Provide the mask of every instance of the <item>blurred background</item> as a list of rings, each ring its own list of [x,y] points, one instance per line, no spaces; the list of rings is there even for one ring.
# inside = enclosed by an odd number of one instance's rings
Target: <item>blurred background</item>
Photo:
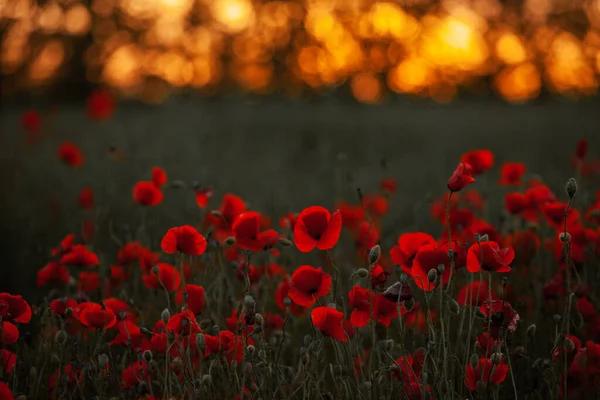
[[[418,229],[439,230],[429,222],[428,208],[432,199],[440,195],[462,152],[483,147],[495,151],[497,167],[505,161],[525,161],[530,174],[539,174],[553,187],[560,187],[574,172],[569,161],[577,139],[588,138],[594,155],[598,147],[600,123],[597,89],[600,76],[600,0],[295,0],[291,1],[221,0],[0,0],[0,183],[3,195],[0,199],[0,291],[34,292],[35,273],[46,261],[49,250],[67,233],[80,230],[82,218],[96,220],[98,241],[93,244],[112,262],[117,247],[109,239],[109,228],[123,238],[134,236],[141,217],[130,190],[138,180],[148,180],[152,166],[164,167],[170,179],[213,186],[215,194],[207,209],[217,208],[223,193],[232,192],[245,198],[252,208],[278,216],[318,203],[332,208],[338,199],[356,201],[356,188],[374,192],[381,177],[397,178],[400,192],[393,198],[384,238],[390,244],[403,232]],[[155,247],[168,227],[201,219],[202,214],[189,191],[165,190],[165,202],[147,215]],[[76,171],[58,162],[57,150],[66,140],[80,146],[86,162]],[[76,198],[84,185],[94,189],[96,200],[94,210],[81,211]],[[496,168],[480,185],[492,187],[499,174]],[[491,201],[502,202],[501,195],[491,191]]]

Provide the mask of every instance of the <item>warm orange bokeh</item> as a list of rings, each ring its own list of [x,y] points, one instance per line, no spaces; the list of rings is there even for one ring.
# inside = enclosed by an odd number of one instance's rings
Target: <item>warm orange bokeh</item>
[[[535,98],[544,89],[572,96],[596,94],[600,66],[600,0],[589,0],[580,5],[567,6],[558,0],[528,0],[520,4],[505,4],[495,0],[442,0],[413,0],[402,2],[370,0],[295,0],[260,2],[253,0],[92,0],[91,5],[78,1],[51,0],[39,5],[28,0],[0,0],[0,20],[7,28],[1,39],[0,71],[4,75],[23,74],[4,90],[7,94],[34,86],[54,83],[67,74],[66,64],[76,55],[77,37],[90,34],[93,42],[84,52],[88,80],[110,86],[126,94],[155,102],[167,96],[171,88],[190,87],[213,92],[233,83],[250,92],[265,93],[275,89],[291,94],[348,84],[354,97],[363,103],[381,102],[389,92],[417,94],[441,101],[451,100],[461,87],[467,87],[488,76],[497,94],[513,103]]]

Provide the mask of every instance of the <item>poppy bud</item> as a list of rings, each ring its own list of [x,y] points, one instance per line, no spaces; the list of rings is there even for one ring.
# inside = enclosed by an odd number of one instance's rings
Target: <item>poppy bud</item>
[[[553,322],[558,325],[561,322],[562,318],[560,315],[556,314],[554,314],[553,318]]]
[[[559,334],[556,338],[555,342],[555,346],[559,346],[563,344],[565,339],[564,335],[563,334]]]
[[[379,259],[381,254],[381,249],[379,245],[376,245],[370,249],[369,253],[368,258],[370,265],[374,265]]]
[[[139,394],[144,394],[148,392],[148,384],[144,381],[140,381],[137,386],[137,390]]]
[[[205,386],[210,386],[212,383],[212,377],[209,375],[207,374],[202,376],[202,384]]]
[[[363,278],[363,279],[368,277],[369,273],[365,268],[359,268],[355,273],[359,278]]]
[[[227,237],[224,242],[225,245],[230,246],[234,245],[236,241],[235,237],[231,236],[229,237]]]
[[[573,351],[575,347],[574,343],[571,339],[567,338],[565,338],[564,343],[564,347],[569,351]]]
[[[147,362],[151,361],[153,357],[153,355],[151,351],[149,350],[145,350],[142,355],[143,359]]]
[[[287,296],[284,300],[284,303],[285,307],[290,307],[292,303],[291,299],[288,297]]]
[[[386,348],[387,352],[391,352],[393,349],[395,344],[393,339],[390,339],[386,341],[387,345]]]
[[[571,241],[571,236],[569,232],[561,232],[559,235],[559,240],[563,243],[567,243]]]
[[[253,331],[255,334],[259,334],[259,333],[263,332],[263,327],[260,325],[255,325]]]
[[[501,280],[502,286],[505,288],[507,286],[508,282],[508,278],[506,277],[502,277]]]
[[[158,274],[160,270],[158,266],[156,265],[152,267],[151,270],[155,275],[159,275]]]
[[[527,329],[526,333],[528,337],[532,338],[533,337],[535,336],[536,330],[536,326],[535,324],[531,324]]]
[[[437,270],[439,274],[443,274],[445,270],[445,265],[443,264],[439,264],[438,263]]]
[[[408,282],[408,274],[404,273],[401,273],[399,278],[399,282],[404,284]]]
[[[169,321],[170,317],[171,317],[170,312],[166,307],[162,312],[161,315],[161,319],[165,324]]]
[[[341,376],[343,373],[343,369],[341,365],[339,364],[337,364],[333,366],[333,372],[335,376]]]
[[[244,299],[244,302],[246,306],[253,306],[254,304],[254,300],[252,296],[250,295],[246,295]]]
[[[452,261],[454,258],[454,254],[453,250],[448,250],[447,255],[449,260]]]
[[[133,299],[129,298],[127,301],[127,304],[131,307],[135,307],[135,303]]]
[[[283,247],[291,247],[293,243],[289,240],[284,238],[279,238],[278,240],[278,244]]]
[[[98,367],[101,369],[104,369],[107,365],[109,361],[109,359],[107,355],[105,354],[101,354],[97,356]]]
[[[479,363],[479,357],[476,355],[478,354],[473,353],[470,357],[470,364],[473,369],[476,369]]]
[[[120,310],[118,315],[119,315],[120,320],[124,320],[126,318],[127,314],[125,310]]]
[[[209,334],[212,336],[217,336],[219,334],[220,330],[219,326],[217,325],[215,325],[211,328],[210,329]]]
[[[502,358],[501,354],[494,352],[490,357],[490,361],[495,365],[500,364]]]
[[[302,363],[305,367],[308,364],[309,360],[309,356],[307,352],[303,352],[302,355],[301,360],[302,358]]]
[[[203,333],[199,333],[196,337],[196,345],[198,349],[204,349],[205,345],[205,337]]]
[[[64,313],[65,317],[68,317],[72,314],[73,310],[71,307],[68,307],[66,308]]]
[[[393,268],[396,273],[396,274],[400,274],[401,272],[401,266],[397,264],[396,263],[393,267]]]
[[[216,210],[212,210],[214,211],[211,211],[211,215],[215,217],[223,219],[223,215],[221,214],[222,213]]]
[[[367,382],[362,383],[361,388],[362,389],[365,391],[370,391],[372,385],[370,381],[365,381]]]
[[[427,277],[429,282],[432,283],[433,283],[436,281],[437,277],[437,272],[435,269],[431,269],[428,273]]]
[[[488,234],[483,234],[485,235],[481,235],[480,238],[479,242],[482,243],[488,242],[489,241],[489,237]]]
[[[66,342],[67,338],[67,335],[65,331],[64,330],[60,330],[56,333],[55,337],[55,341],[60,344],[62,345]]]
[[[258,313],[256,313],[255,316],[255,321],[256,325],[262,326],[264,322],[264,319],[262,315]]]
[[[407,311],[408,312],[412,311],[414,307],[415,303],[414,299],[412,297],[404,302],[404,305]]]
[[[571,200],[572,199],[573,199],[577,191],[578,187],[577,183],[575,179],[576,178],[571,178],[567,181],[566,188],[566,192]]]
[[[453,299],[450,299],[449,306],[450,311],[454,314],[457,315],[461,314],[460,313],[460,307],[457,301]]]
[[[248,345],[246,349],[250,359],[251,358],[254,356],[254,355],[256,351],[256,347],[253,345]]]

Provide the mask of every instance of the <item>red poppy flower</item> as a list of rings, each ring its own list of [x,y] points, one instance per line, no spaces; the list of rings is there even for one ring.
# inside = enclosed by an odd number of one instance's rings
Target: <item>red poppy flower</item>
[[[94,292],[99,289],[101,284],[100,279],[100,275],[96,272],[79,272],[79,282],[77,286],[77,290],[81,292],[90,294]]]
[[[498,385],[503,382],[506,378],[509,368],[504,362],[503,359],[498,365],[494,365],[490,359],[486,358],[480,358],[477,366],[474,369],[471,364],[467,362],[465,385],[471,390],[477,390],[477,384],[480,380],[487,387],[493,385]]]
[[[58,156],[61,161],[70,166],[75,168],[83,166],[84,159],[83,155],[78,147],[74,143],[68,142],[64,142],[59,148],[58,152]]]
[[[66,267],[57,262],[51,262],[47,264],[37,272],[37,286],[39,287],[43,286],[47,284],[69,284],[69,273]]]
[[[468,164],[472,167],[472,171],[473,175],[478,175],[490,169],[493,165],[494,160],[494,156],[492,152],[488,150],[476,150],[465,153],[461,158],[461,162]]]
[[[378,322],[386,327],[389,327],[392,319],[398,318],[398,307],[397,303],[391,301],[385,298],[383,294],[380,294],[374,297],[374,314],[373,316]]]
[[[239,363],[243,360],[244,352],[244,340],[241,335],[236,335],[232,332],[227,330],[223,330],[215,337],[205,335],[207,348],[209,348],[211,353],[219,353],[224,355],[229,362],[235,361]],[[248,338],[247,343],[249,345],[254,343],[252,338]]]
[[[91,267],[96,266],[100,264],[98,257],[95,253],[87,249],[86,245],[74,245],[69,252],[63,255],[60,261],[61,265],[62,264],[72,265],[80,267]]]
[[[136,319],[135,315],[131,311],[130,307],[127,302],[113,297],[107,298],[103,300],[105,307],[112,310],[114,314],[118,316],[121,312],[125,312],[125,319],[135,321]]]
[[[437,315],[435,311],[430,310],[426,313],[417,301],[409,312],[404,305],[401,305],[401,315],[406,326],[414,328],[421,332],[427,332],[429,324],[428,316],[430,313],[432,321],[436,320]]]
[[[142,351],[151,349],[151,344],[144,333],[143,334],[139,326],[135,323],[129,320],[124,320],[117,322],[116,327],[119,332],[110,343],[111,346],[121,345],[124,346],[130,346],[131,349]]]
[[[69,234],[62,239],[58,247],[52,249],[51,251],[51,255],[54,256],[61,256],[71,251],[72,246],[73,247],[75,236],[74,234]]]
[[[462,190],[466,186],[475,182],[475,180],[472,175],[473,175],[472,167],[468,164],[460,162],[451,177],[449,179],[447,184],[448,188],[451,192],[457,192]]]
[[[92,329],[98,329],[102,328],[109,329],[115,326],[117,321],[115,313],[110,308],[104,307],[99,304],[90,302],[80,306],[79,321],[85,326]]]
[[[142,246],[139,242],[135,241],[131,242],[125,244],[119,251],[117,257],[117,261],[119,265],[127,265],[131,263],[139,262],[142,252]]]
[[[167,183],[167,175],[163,168],[157,167],[153,167],[152,170],[152,181],[155,186],[159,188],[163,186],[163,185]]]
[[[205,291],[203,287],[198,285],[190,284],[185,284],[185,290],[187,293],[187,308],[193,313],[197,315],[201,314],[203,310],[205,302]],[[177,299],[178,303],[181,303],[183,299],[183,295],[182,292],[178,292]]]
[[[209,199],[212,197],[213,193],[213,189],[210,187],[206,188],[199,188],[195,189],[195,198],[197,206],[202,209],[206,208],[208,204]]]
[[[114,98],[111,93],[104,89],[98,89],[93,91],[90,95],[87,100],[86,107],[87,116],[93,120],[103,120],[108,118],[112,116],[114,111],[115,106],[115,102]]]
[[[307,307],[313,305],[317,299],[328,294],[331,288],[332,283],[332,279],[330,275],[323,272],[321,268],[316,268],[308,265],[304,265],[296,269],[292,276],[291,286],[288,295],[293,302],[301,306]]]
[[[392,194],[396,193],[397,189],[397,180],[393,178],[385,178],[380,181],[380,188],[385,192]]]
[[[259,251],[272,246],[277,240],[279,236],[275,230],[268,230],[260,233],[261,225],[261,217],[259,213],[251,211],[239,214],[234,221],[232,227],[234,235],[236,239],[236,244],[244,249],[255,251]]]
[[[155,265],[159,268],[158,274],[158,278],[152,271],[142,276],[142,279],[147,288],[162,289],[161,281],[165,288],[169,291],[173,291],[177,289],[180,285],[181,279],[180,273],[176,270],[174,266],[164,263],[159,263]]]
[[[141,270],[147,273],[149,273],[152,267],[158,263],[160,258],[160,253],[153,252],[146,248],[142,246],[139,261]]]
[[[81,230],[83,241],[89,244],[92,240],[96,231],[95,221],[92,219],[87,218],[83,220]]]
[[[297,217],[297,214],[293,213],[288,213],[288,214],[280,218],[279,222],[279,226],[283,229],[288,229],[293,231]]]
[[[567,207],[567,203],[553,202],[549,202],[542,205],[541,209],[545,217],[548,224],[556,229],[560,230],[564,229],[564,224],[565,212]],[[569,208],[567,215],[567,224],[569,225],[579,219],[580,215],[578,210],[573,208]]]
[[[49,305],[55,315],[65,316],[64,315],[67,308],[71,308],[72,309],[77,306],[77,301],[73,299],[65,298],[67,299],[56,299],[51,301]]]
[[[232,194],[226,194],[223,198],[221,205],[218,211],[221,216],[216,217],[211,214],[208,215],[209,221],[212,225],[222,230],[229,231],[236,217],[247,210],[245,203],[241,198]]]
[[[430,270],[438,270],[438,265],[444,265],[444,270],[441,276],[441,284],[446,286],[451,274],[451,266],[448,256],[449,246],[447,242],[441,245],[435,244],[429,244],[422,246],[414,257],[413,264],[411,271],[412,276],[416,278],[414,281],[417,286],[426,291],[430,291],[434,289],[436,284],[428,281],[428,275]],[[464,261],[464,249],[456,244],[453,244],[453,250],[455,253],[455,271]]]
[[[337,204],[337,206],[342,216],[342,221],[344,226],[351,230],[356,229],[361,222],[365,219],[365,213],[364,208],[360,205],[351,205],[342,201]]]
[[[167,324],[168,330],[178,335],[188,335],[201,332],[200,328],[196,320],[194,313],[191,310],[187,309],[171,316]]]
[[[371,301],[375,302],[375,295],[369,290],[357,285],[352,287],[352,288],[348,295],[349,301],[349,306],[351,310],[350,320],[353,326],[358,328],[366,326],[371,319]]]
[[[523,194],[517,192],[513,193],[509,193],[505,194],[505,208],[508,213],[513,215],[517,215],[521,213],[527,209],[530,205],[527,197]]]
[[[573,335],[566,334],[565,339],[571,340],[573,344],[573,349],[567,349],[563,341],[561,345],[556,347],[553,352],[553,360],[559,360],[561,351],[560,351],[562,346],[562,353],[566,354],[568,359],[568,363],[571,363],[576,353],[578,353],[582,346],[581,340],[577,337]]]
[[[275,293],[275,300],[278,307],[282,310],[290,309],[289,310],[291,314],[297,316],[305,314],[307,310],[305,307],[299,305],[294,302],[291,302],[290,306],[286,307],[285,303],[285,299],[289,297],[289,291],[291,287],[291,283],[287,278],[279,284]]]
[[[457,302],[462,306],[466,306],[470,305],[478,307],[484,302],[490,300],[490,293],[488,287],[488,283],[485,281],[475,281],[471,284],[467,284],[462,287],[459,291],[457,295]],[[494,300],[498,297],[492,292],[492,299]]]
[[[124,267],[117,265],[111,265],[110,268],[110,279],[111,285],[115,286],[116,287],[121,285],[126,282],[130,275],[131,274],[127,271],[126,271]]]
[[[12,295],[8,293],[0,293],[0,315],[3,321],[11,321],[21,323],[28,323],[31,319],[32,313],[31,308],[27,302],[23,299],[21,295]]]
[[[12,392],[6,383],[0,381],[0,398],[4,400],[14,400],[15,398]]]
[[[93,190],[89,187],[84,187],[80,192],[78,199],[78,201],[80,208],[85,209],[89,209],[93,208],[94,202],[94,194]]]
[[[138,386],[139,382],[143,381],[149,383],[152,377],[150,370],[145,361],[136,361],[123,370],[122,376],[122,380],[125,388],[130,388]]]
[[[419,232],[413,233],[405,233],[398,238],[398,245],[393,246],[390,252],[393,263],[401,266],[403,270],[410,273],[413,263],[414,258],[420,248],[425,245],[430,244],[435,244],[436,242],[433,237],[425,233]]]
[[[23,112],[20,117],[19,122],[20,126],[30,134],[35,134],[39,132],[41,128],[42,123],[42,119],[40,113],[34,109],[30,109]]]
[[[365,195],[363,198],[363,207],[369,214],[373,218],[380,218],[386,214],[389,210],[389,206],[387,197],[380,195]]]
[[[396,379],[403,381],[405,383],[409,383],[413,382],[418,383],[420,382],[420,377],[423,365],[424,365],[424,355],[423,351],[418,351],[411,355],[402,356],[395,360],[395,361],[399,368],[399,370],[392,372],[392,376]]]
[[[496,339],[500,337],[500,329],[506,329],[511,333],[516,330],[518,321],[520,320],[520,316],[507,301],[501,300],[493,300],[491,303],[487,301],[482,304],[479,309],[486,316],[488,320],[487,324],[490,330],[492,337]]]
[[[206,249],[207,245],[206,239],[193,227],[188,225],[183,225],[185,226],[170,228],[164,236],[161,242],[161,247],[164,252],[170,254],[178,253],[179,252],[188,255],[198,255],[203,254]]]
[[[582,139],[578,141],[576,145],[575,156],[577,160],[584,160],[588,152],[589,145],[587,140],[586,139]]]
[[[501,179],[499,180],[499,184],[504,185],[512,185],[517,186],[522,184],[521,180],[525,173],[526,169],[524,163],[514,162],[507,162],[503,164],[501,171]]]
[[[0,335],[0,344],[4,345],[8,345],[14,343],[18,340],[19,336],[19,332],[16,326],[11,323],[12,322],[4,321],[2,323],[2,335]]]
[[[525,195],[527,199],[529,204],[533,207],[539,207],[546,203],[551,202],[555,202],[556,198],[553,192],[545,185],[540,183],[530,187],[526,190]]]
[[[384,286],[388,278],[391,274],[384,269],[381,265],[377,265],[373,267],[371,275],[371,282],[373,289],[378,288]]]
[[[514,258],[514,250],[511,248],[500,248],[497,242],[487,241],[487,242],[475,243],[469,248],[467,256],[467,269],[471,272],[477,272],[482,269],[486,271],[497,272],[511,272],[510,264]]]
[[[248,265],[246,260],[239,262],[238,266],[235,270],[236,277],[241,281],[245,282],[247,276],[251,284],[253,284],[259,281],[262,275],[262,271],[253,264]]]
[[[343,326],[344,314],[330,307],[315,307],[311,313],[311,319],[315,328],[320,331],[326,336],[331,337],[342,342],[348,342]]]
[[[329,211],[322,207],[318,206],[313,206],[303,210],[298,217],[294,229],[294,242],[297,248],[302,252],[308,252],[316,247],[321,250],[328,250],[334,247],[339,238],[342,226],[342,216],[339,210],[330,215]]]
[[[2,371],[8,374],[11,374],[13,370],[16,363],[17,356],[13,353],[7,350],[1,348],[0,353],[0,363],[2,367]],[[0,398],[4,398],[1,395]]]
[[[161,190],[155,186],[153,182],[143,181],[139,181],[134,187],[132,192],[134,201],[139,204],[143,206],[155,206],[161,203],[163,199],[163,194]]]

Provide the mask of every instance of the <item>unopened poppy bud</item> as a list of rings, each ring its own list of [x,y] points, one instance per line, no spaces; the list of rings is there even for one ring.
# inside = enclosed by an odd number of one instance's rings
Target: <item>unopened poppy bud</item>
[[[361,268],[356,271],[356,275],[360,278],[367,278],[369,274],[368,270],[365,269],[365,268]]]
[[[125,319],[127,315],[126,311],[124,310],[120,310],[119,312],[119,316],[120,320],[125,320]]]
[[[167,323],[171,317],[170,312],[166,307],[162,312],[161,314],[161,318],[162,322]]]
[[[230,246],[234,245],[236,241],[235,237],[231,236],[229,237],[227,237],[224,242],[225,245]]]
[[[175,180],[170,183],[170,187],[173,189],[182,189],[187,187],[186,183],[184,181],[180,180]]]
[[[68,307],[66,308],[64,313],[65,317],[68,317],[72,314],[73,310],[71,307]]]
[[[393,267],[394,270],[396,274],[400,274],[401,272],[401,266],[397,264],[396,263]]]
[[[214,325],[211,329],[210,327],[210,334],[211,336],[215,336],[219,334],[220,330],[219,326],[218,325]]]
[[[569,351],[573,351],[575,347],[574,343],[571,339],[567,338],[565,338],[564,341],[564,347]]]
[[[379,245],[376,245],[370,249],[368,257],[370,265],[374,265],[379,259],[381,254],[381,249]]]
[[[205,337],[203,333],[199,333],[196,337],[196,345],[198,349],[204,349],[205,345]]]
[[[223,218],[223,216],[220,211],[216,210],[212,210],[214,211],[211,211],[211,215],[218,218]]]
[[[212,382],[212,377],[210,375],[206,374],[207,375],[203,375],[202,380],[202,384],[205,386],[210,386]]]
[[[448,250],[447,255],[449,260],[452,261],[454,258],[454,254],[453,250]]]
[[[484,243],[489,241],[489,237],[488,234],[484,234],[480,236],[480,240],[479,241],[480,243]]]
[[[570,199],[574,198],[578,188],[577,182],[576,182],[575,178],[571,178],[567,181],[566,188],[566,192],[568,195]]]
[[[571,241],[571,236],[569,232],[562,232],[559,234],[559,238],[560,242],[565,243],[567,243]]]
[[[367,381],[365,382],[361,385],[363,389],[363,390],[368,391],[370,391],[372,385],[370,381]]]
[[[536,326],[535,324],[531,324],[527,329],[526,333],[528,337],[532,338],[533,337],[535,336],[536,330]]]
[[[246,349],[249,356],[251,358],[253,357],[256,351],[256,347],[253,345],[248,345]]]
[[[287,298],[284,298],[284,303],[285,307],[290,307],[292,303],[291,299],[289,297],[285,297]]]
[[[562,318],[560,315],[556,314],[555,313],[553,317],[553,321],[555,324],[559,324],[561,322]]]
[[[409,278],[408,279],[408,274],[404,273],[401,273],[399,278],[399,282],[403,284],[407,283]]]
[[[506,277],[502,277],[501,280],[502,286],[505,288],[508,284],[508,278]]]
[[[439,274],[443,274],[445,270],[445,265],[443,264],[439,264],[438,263],[437,270]]]
[[[309,360],[309,356],[307,352],[303,352],[301,357],[302,361],[302,363],[305,367],[308,364]]]
[[[490,357],[490,361],[495,365],[500,364],[502,358],[501,354],[497,353],[493,353]]]
[[[433,283],[436,281],[437,277],[437,272],[435,269],[431,269],[428,273],[427,277],[429,282],[432,283]]]
[[[459,315],[460,311],[460,307],[457,301],[453,299],[450,299],[449,304],[449,308],[452,313],[456,315]]]
[[[278,240],[278,244],[283,247],[290,247],[294,244],[291,241],[285,238],[279,238]]]
[[[145,350],[142,354],[142,358],[147,362],[151,361],[153,357],[153,355],[151,351],[149,350]]]
[[[107,355],[105,354],[101,354],[97,356],[98,367],[102,370],[108,365],[109,359]]]
[[[261,326],[263,325],[264,321],[264,319],[262,315],[258,313],[256,313],[255,316],[255,324]]]
[[[335,376],[341,376],[343,373],[343,367],[339,364],[337,364],[333,366],[333,372]]]
[[[250,306],[254,305],[254,300],[252,296],[250,295],[246,295],[244,298],[244,302],[246,306]]]
[[[158,269],[160,268],[156,265],[152,267],[151,270],[155,275],[158,275],[160,269]]]
[[[476,355],[478,354],[473,353],[470,357],[470,364],[473,369],[476,369],[479,363],[479,357]]]
[[[62,345],[66,342],[67,338],[67,334],[64,330],[60,330],[56,333],[55,338],[55,340],[57,343]]]

